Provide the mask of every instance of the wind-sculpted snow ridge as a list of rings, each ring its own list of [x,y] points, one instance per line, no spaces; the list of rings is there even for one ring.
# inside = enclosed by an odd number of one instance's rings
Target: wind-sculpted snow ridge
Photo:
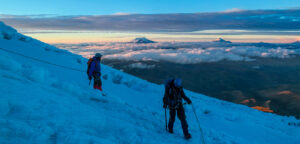
[[[92,89],[86,76],[85,72],[76,71],[41,62],[0,50],[0,143],[6,144],[27,143],[58,143],[71,144],[80,143],[123,144],[127,143],[134,144],[147,144],[192,143],[197,144],[201,143],[200,133],[190,105],[185,105],[186,113],[190,131],[193,137],[190,141],[184,140],[179,122],[175,122],[175,134],[171,135],[165,131],[164,120],[164,111],[162,107],[162,98],[165,86],[153,84],[116,70],[102,64],[103,90],[109,94],[105,97],[101,96],[99,91]],[[300,132],[300,121],[292,117],[284,117],[251,109],[247,107],[203,96],[186,90],[187,95],[192,99],[204,133],[206,144],[229,144],[233,143],[244,144],[264,143],[283,144],[296,144],[300,142],[299,136]],[[25,42],[14,38],[8,39],[0,36],[0,47],[28,56],[77,69],[85,70],[87,59],[77,55],[61,50],[20,34],[15,34],[32,40]],[[0,31],[5,31],[10,28],[2,25]]]
[[[252,61],[258,58],[289,58],[294,56],[300,54],[300,47],[299,43],[276,44],[268,43],[232,43],[222,39],[220,39],[216,42],[164,42],[143,44],[127,43],[96,43],[76,44],[56,44],[56,46],[70,51],[88,58],[96,52],[100,51],[105,55],[104,59],[134,60],[132,61],[165,61],[183,64],[192,64],[206,62],[216,62],[224,60],[237,61]]]

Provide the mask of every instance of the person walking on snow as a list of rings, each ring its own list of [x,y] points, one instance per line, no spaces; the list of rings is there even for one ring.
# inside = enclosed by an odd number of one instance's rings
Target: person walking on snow
[[[169,108],[170,113],[170,117],[168,125],[168,131],[169,133],[173,133],[173,126],[175,121],[176,111],[178,117],[181,122],[183,133],[186,139],[190,139],[191,137],[190,133],[188,131],[188,125],[186,119],[185,113],[182,101],[182,97],[188,104],[191,104],[192,102],[185,94],[182,87],[182,80],[178,78],[174,79],[173,79],[166,81],[165,86],[165,93],[163,99],[163,107],[166,108],[164,109]]]
[[[87,72],[89,80],[91,81],[92,77],[94,78],[94,89],[100,89],[98,90],[102,91],[102,87],[101,74],[101,65],[100,65],[102,54],[98,53],[96,53],[94,57],[89,59],[88,64],[88,68]]]

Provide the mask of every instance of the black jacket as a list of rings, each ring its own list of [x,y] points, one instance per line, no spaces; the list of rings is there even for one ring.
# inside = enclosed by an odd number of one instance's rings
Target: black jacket
[[[164,93],[163,101],[164,105],[170,106],[168,107],[171,108],[176,108],[176,106],[181,105],[182,105],[182,99],[183,99],[189,103],[192,101],[185,95],[185,94],[182,87],[177,88],[171,84],[170,85],[166,85],[165,88],[165,95]]]

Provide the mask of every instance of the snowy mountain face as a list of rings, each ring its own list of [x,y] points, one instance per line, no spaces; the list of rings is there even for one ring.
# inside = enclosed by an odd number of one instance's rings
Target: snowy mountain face
[[[221,38],[216,39],[218,40],[212,41],[215,42],[228,43],[233,43],[230,41],[228,41]]]
[[[169,134],[165,131],[164,120],[164,110],[162,106],[162,98],[164,91],[164,85],[156,85],[103,65],[102,64],[103,89],[108,95],[104,97],[90,86],[85,72],[87,59],[64,50],[59,49],[31,38],[22,35],[0,22],[0,93],[0,143],[6,144],[27,143],[62,143],[66,144],[83,143],[99,143],[103,144],[120,143],[141,144],[190,143],[201,144],[201,136],[191,106],[185,105],[186,114],[190,132],[194,138],[188,141],[184,140],[179,120],[175,121],[174,134]],[[292,117],[284,117],[251,109],[245,106],[233,104],[228,102],[222,101],[188,91],[186,91],[187,96],[191,98],[202,127],[206,144],[258,144],[262,143],[283,144],[300,144],[300,121]]]
[[[141,44],[154,43],[155,43],[155,42],[148,39],[144,37],[140,38],[135,38],[131,43]]]

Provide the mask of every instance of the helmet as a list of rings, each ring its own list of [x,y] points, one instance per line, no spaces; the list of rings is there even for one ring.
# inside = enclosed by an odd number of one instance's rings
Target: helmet
[[[182,80],[180,78],[176,78],[175,80],[174,78],[174,86],[178,88],[182,86]]]
[[[96,53],[95,56],[97,58],[101,58],[102,56],[102,54],[100,53]]]

